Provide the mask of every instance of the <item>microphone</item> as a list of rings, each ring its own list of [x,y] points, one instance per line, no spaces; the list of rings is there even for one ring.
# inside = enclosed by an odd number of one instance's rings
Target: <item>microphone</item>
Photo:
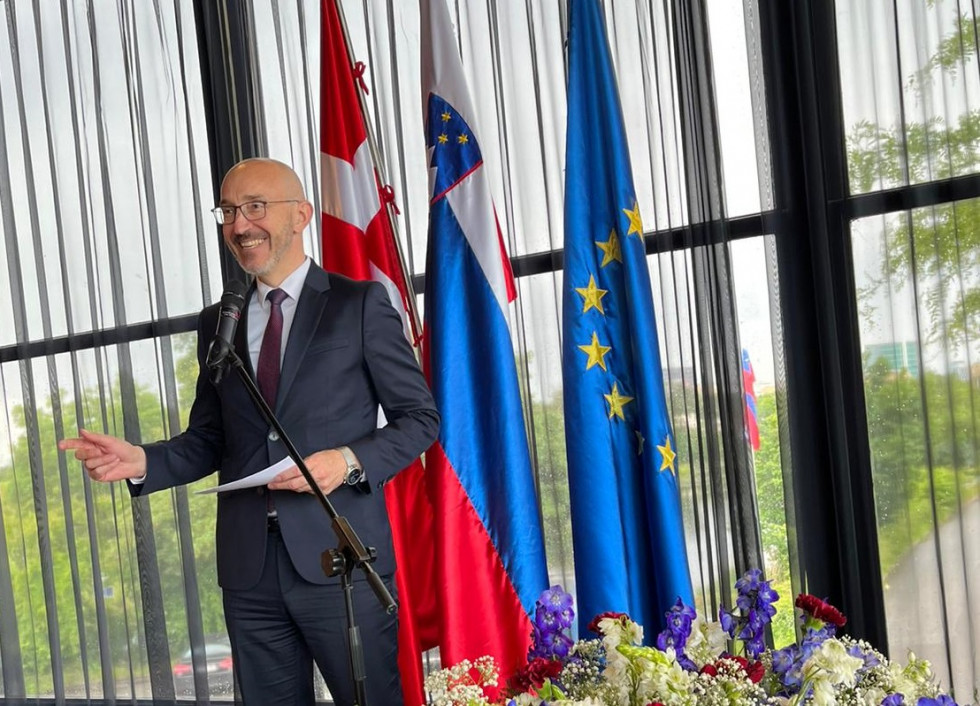
[[[209,347],[206,364],[212,372],[211,376],[212,382],[216,385],[220,383],[226,369],[225,360],[234,348],[234,339],[236,330],[245,302],[245,297],[248,287],[242,281],[232,279],[228,282],[221,298],[218,322],[215,336]]]

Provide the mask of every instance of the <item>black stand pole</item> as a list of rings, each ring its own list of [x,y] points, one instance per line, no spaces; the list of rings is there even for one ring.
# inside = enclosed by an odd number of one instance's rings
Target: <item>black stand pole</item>
[[[357,706],[367,706],[365,685],[366,679],[362,643],[353,610],[353,586],[351,577],[354,569],[358,568],[364,572],[367,580],[386,613],[393,614],[397,609],[397,605],[378,574],[371,565],[377,555],[374,548],[365,547],[347,519],[339,514],[319,487],[305,463],[258,389],[255,382],[245,369],[241,359],[229,345],[227,351],[215,357],[219,362],[213,366],[215,383],[219,383],[222,376],[221,367],[229,362],[235,369],[264,419],[273,427],[286,448],[289,456],[299,469],[330,518],[338,540],[338,548],[325,551],[320,560],[326,576],[340,575],[345,601],[345,606],[348,628],[348,648],[350,669]]]

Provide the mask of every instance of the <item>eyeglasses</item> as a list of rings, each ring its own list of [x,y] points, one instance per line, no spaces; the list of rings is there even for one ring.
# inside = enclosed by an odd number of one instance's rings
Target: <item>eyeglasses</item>
[[[239,209],[245,218],[250,221],[255,221],[261,219],[266,216],[267,205],[281,203],[299,203],[299,200],[279,200],[275,201],[251,201],[237,205],[228,205],[218,206],[211,210],[216,222],[220,225],[229,225],[233,224],[236,218],[236,213]]]

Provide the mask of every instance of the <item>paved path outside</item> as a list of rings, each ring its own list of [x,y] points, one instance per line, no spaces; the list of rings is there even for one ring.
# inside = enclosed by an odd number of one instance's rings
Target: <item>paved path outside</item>
[[[935,533],[912,549],[886,578],[884,588],[890,656],[905,663],[908,649],[932,663],[934,671],[945,688],[952,686],[959,703],[972,703],[980,686],[980,500],[975,500],[964,508],[963,514],[943,524],[938,531],[938,545],[945,570],[941,573]],[[948,654],[945,634],[947,628],[949,635]]]

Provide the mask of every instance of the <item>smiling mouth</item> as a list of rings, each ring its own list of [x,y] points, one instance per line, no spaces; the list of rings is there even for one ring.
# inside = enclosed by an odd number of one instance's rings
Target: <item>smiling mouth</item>
[[[238,246],[243,250],[247,250],[252,249],[264,243],[267,238],[263,237],[246,236],[238,238],[236,242]]]

